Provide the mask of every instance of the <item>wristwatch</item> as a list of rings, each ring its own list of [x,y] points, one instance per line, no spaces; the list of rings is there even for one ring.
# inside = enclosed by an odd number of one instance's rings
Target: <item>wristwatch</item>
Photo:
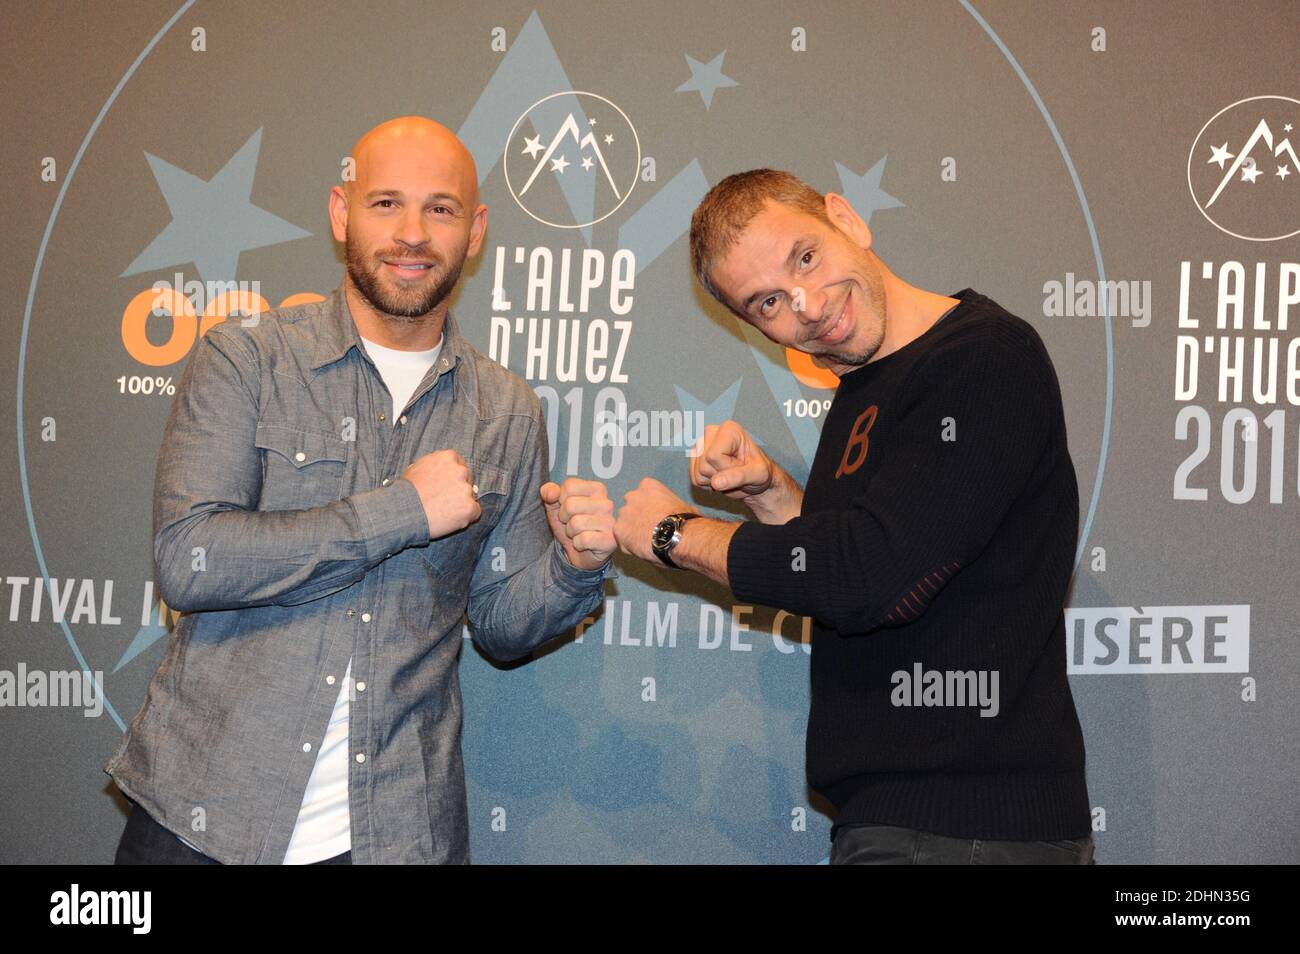
[[[656,525],[652,537],[652,548],[657,557],[667,566],[673,568],[679,568],[677,564],[673,562],[669,555],[681,540],[681,528],[685,521],[701,516],[697,513],[680,513],[667,516]]]

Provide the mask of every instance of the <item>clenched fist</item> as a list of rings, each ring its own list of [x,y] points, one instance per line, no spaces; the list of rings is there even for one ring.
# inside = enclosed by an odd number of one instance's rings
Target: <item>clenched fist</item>
[[[570,563],[581,569],[597,569],[607,561],[617,547],[614,532],[614,505],[602,483],[570,477],[561,485],[551,482],[542,485],[540,492],[552,534],[562,546]]]
[[[761,495],[772,488],[774,475],[772,462],[738,423],[728,420],[722,424],[706,426],[696,454],[691,457],[690,474],[692,484],[723,493],[735,499],[743,500]]]
[[[430,539],[436,539],[463,529],[480,518],[481,512],[471,474],[465,461],[455,450],[445,449],[423,455],[407,467],[401,476],[414,484],[419,494],[430,529]]]
[[[783,523],[798,515],[802,504],[802,491],[794,481],[759,448],[752,438],[738,423],[729,420],[720,425],[708,425],[691,458],[690,477],[693,485],[714,490],[746,503],[758,518],[765,523]]]

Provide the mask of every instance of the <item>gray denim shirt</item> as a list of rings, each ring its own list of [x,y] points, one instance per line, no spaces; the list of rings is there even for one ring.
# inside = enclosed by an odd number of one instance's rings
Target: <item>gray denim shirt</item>
[[[355,684],[348,751],[351,850],[354,863],[464,863],[469,857],[458,672],[464,614],[478,645],[495,659],[516,659],[578,622],[599,604],[611,567],[587,572],[573,567],[551,535],[537,489],[548,479],[548,439],[539,400],[523,380],[471,347],[448,315],[441,353],[394,424],[391,395],[367,355],[339,288],[328,300],[219,323],[202,337],[178,384],[156,468],[154,546],[161,597],[182,614],[130,729],[105,768],[121,790],[163,825],[222,863],[282,863],[349,659]],[[416,488],[399,475],[419,456],[446,447],[462,454],[479,489],[482,517],[464,530],[433,541]]]

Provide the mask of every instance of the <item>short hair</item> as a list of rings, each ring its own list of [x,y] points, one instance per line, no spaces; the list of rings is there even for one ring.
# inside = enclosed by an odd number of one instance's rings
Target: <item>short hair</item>
[[[734,311],[733,307],[714,285],[710,273],[713,265],[736,241],[769,200],[806,213],[831,226],[824,204],[824,196],[797,176],[785,171],[762,168],[729,175],[712,187],[694,211],[691,222],[689,243],[692,268],[698,280],[711,296]]]

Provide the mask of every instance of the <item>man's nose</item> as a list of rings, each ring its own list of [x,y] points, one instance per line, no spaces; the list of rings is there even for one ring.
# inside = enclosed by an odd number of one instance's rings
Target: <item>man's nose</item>
[[[414,247],[426,244],[430,239],[429,231],[425,222],[422,209],[416,208],[408,208],[401,218],[394,236],[395,241],[407,246]]]
[[[803,286],[795,287],[792,297],[795,311],[800,321],[806,324],[816,324],[821,318],[827,304],[827,297],[824,291],[811,289]]]

